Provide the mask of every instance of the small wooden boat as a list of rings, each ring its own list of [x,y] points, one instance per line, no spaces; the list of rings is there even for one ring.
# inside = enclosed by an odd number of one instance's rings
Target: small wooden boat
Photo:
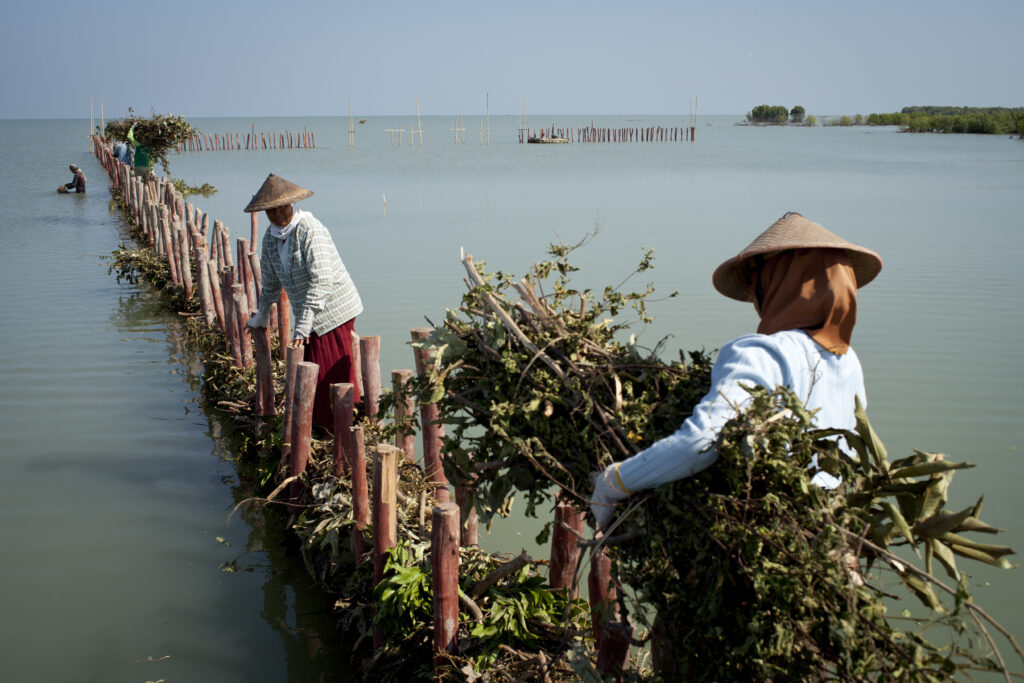
[[[562,137],[546,137],[529,137],[527,141],[528,143],[547,144],[568,143],[570,139]]]

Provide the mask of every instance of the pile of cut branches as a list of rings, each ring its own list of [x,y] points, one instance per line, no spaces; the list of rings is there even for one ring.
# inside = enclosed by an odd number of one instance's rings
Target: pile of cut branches
[[[719,434],[717,464],[694,477],[629,500],[608,533],[622,600],[632,594],[634,604],[621,607],[647,623],[659,670],[698,680],[798,680],[806,678],[936,680],[977,671],[1011,674],[999,644],[1024,659],[1016,640],[972,601],[957,556],[1009,569],[1010,548],[978,541],[969,535],[999,531],[980,520],[981,501],[955,513],[945,509],[953,473],[971,466],[948,461],[941,454],[918,452],[892,463],[861,409],[856,431],[819,430],[798,398],[784,388],[750,388],[751,398]],[[424,345],[436,353],[420,396],[438,402],[447,433],[446,469],[450,478],[477,484],[476,500],[482,516],[505,513],[515,493],[526,496],[528,513],[555,496],[583,503],[590,491],[588,475],[675,430],[708,388],[708,358],[693,353],[691,363],[659,361],[656,351],[643,352],[615,315],[631,306],[639,322],[648,323],[645,303],[653,289],[627,294],[608,286],[600,299],[571,287],[568,256],[577,246],[554,245],[551,261],[538,263],[523,280],[504,273],[491,274],[465,256],[470,292]],[[841,488],[828,492],[810,483],[811,462],[843,480]],[[637,273],[650,268],[650,253],[645,254]],[[542,286],[548,276],[555,276],[547,294]]]
[[[638,619],[655,612],[654,645],[660,668],[675,671],[692,680],[740,680],[803,679],[811,672],[828,680],[941,680],[973,671],[1008,672],[998,641],[1024,658],[1016,640],[971,600],[966,576],[957,565],[957,556],[1008,569],[1011,549],[966,537],[971,532],[994,534],[999,530],[980,520],[981,501],[955,513],[944,508],[954,472],[972,466],[948,461],[940,454],[922,452],[891,462],[860,407],[856,432],[817,429],[799,399],[786,389],[751,388],[750,404],[722,429],[716,465],[693,477],[657,489],[621,516],[612,533],[628,540],[612,548],[621,581],[636,590]],[[845,482],[830,492],[810,483],[808,469],[813,461]],[[858,459],[841,454],[838,437]],[[941,566],[953,583],[949,584],[933,572]]]
[[[108,121],[105,125],[103,133],[106,140],[131,142],[133,137],[136,144],[148,148],[153,167],[158,161],[169,176],[167,154],[177,146],[185,142],[198,131],[180,115],[162,114],[152,113],[149,117],[137,116],[130,107],[128,117]]]
[[[551,500],[554,492],[584,507],[590,491],[589,474],[674,431],[709,387],[709,358],[699,351],[668,364],[658,358],[661,345],[646,350],[625,333],[630,324],[614,319],[625,310],[631,310],[640,324],[651,320],[645,307],[654,290],[650,285],[638,292],[622,292],[624,282],[599,293],[571,288],[569,277],[576,270],[567,257],[587,240],[575,245],[551,245],[551,260],[536,264],[524,279],[501,273],[489,274],[468,255],[464,259],[470,287],[458,310],[449,311],[444,322],[423,345],[435,353],[425,386],[420,386],[421,397],[438,403],[446,428],[445,467],[450,481],[475,482],[473,499],[483,520],[507,513],[514,493],[525,494],[527,515],[534,515],[538,505]],[[634,275],[651,268],[652,253],[645,251]]]

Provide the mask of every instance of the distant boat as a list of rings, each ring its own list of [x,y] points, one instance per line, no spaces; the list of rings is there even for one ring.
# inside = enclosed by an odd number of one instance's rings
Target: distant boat
[[[365,117],[361,117],[359,121],[360,124],[365,124],[366,122],[366,121]]]
[[[527,143],[548,144],[566,143],[570,142],[568,138],[560,137],[550,137],[547,136],[543,137],[528,137]]]

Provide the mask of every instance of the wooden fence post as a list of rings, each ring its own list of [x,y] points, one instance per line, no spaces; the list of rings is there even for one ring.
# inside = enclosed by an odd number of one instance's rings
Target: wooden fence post
[[[553,589],[567,588],[571,599],[578,598],[578,586],[575,581],[576,571],[581,552],[577,542],[584,536],[584,513],[575,505],[565,502],[560,502],[556,505],[550,555],[549,582]]]
[[[376,423],[380,396],[382,389],[379,357],[380,353],[380,335],[375,335],[359,337],[361,372],[366,393],[361,393],[364,410],[364,414],[371,422]]]
[[[398,449],[388,445],[379,445],[373,471],[373,581],[375,587],[383,579],[387,552],[397,544],[397,468],[399,453]],[[384,632],[378,627],[374,628],[374,646],[378,649],[384,646],[385,640]]]
[[[620,620],[621,616],[618,609],[617,592],[611,581],[611,561],[603,548],[592,552],[590,574],[588,580],[592,620],[597,656],[597,669],[603,673],[610,673],[620,671],[629,659],[630,643],[626,635],[611,626],[624,626]]]
[[[406,394],[407,385],[413,375],[413,371],[408,369],[392,370],[392,386],[395,398],[395,412],[394,416],[395,424],[399,425],[396,436],[396,446],[404,452],[406,460],[411,463],[415,461],[415,431],[410,427],[400,427],[413,413],[415,404],[413,396]]]
[[[243,367],[243,361],[237,313],[234,298],[234,277],[231,271],[226,270],[221,273],[221,289],[224,306],[225,320],[225,334],[229,349],[237,367]]]
[[[219,325],[226,335],[228,330],[228,325],[223,304],[223,297],[220,284],[220,277],[218,273],[215,260],[207,260],[206,263],[212,301]]]
[[[279,299],[277,308],[278,318],[278,334],[280,347],[283,356],[290,340],[290,321],[291,309],[289,300],[287,294],[282,287],[279,294]]]
[[[298,476],[304,472],[310,456],[313,404],[319,365],[308,362],[299,362],[296,367],[295,390],[293,398],[291,440],[292,447],[289,457],[289,476]],[[301,480],[292,482],[290,489],[290,501],[294,505],[299,502],[304,488]]]
[[[354,406],[354,388],[352,384],[346,383],[335,383],[330,386],[333,415],[334,446],[333,457],[333,473],[339,478],[349,471],[352,460],[352,446],[351,437],[353,424]]]
[[[458,505],[446,503],[434,507],[432,511],[431,558],[433,590],[434,681],[444,680],[443,672],[448,661],[441,653],[454,651],[457,644],[459,605],[458,587],[460,522]]]
[[[361,561],[368,549],[364,535],[365,530],[369,527],[371,518],[367,484],[364,434],[361,426],[351,429],[352,437],[351,466],[352,478],[353,518],[355,523],[353,531],[353,551],[357,562]]]
[[[200,301],[201,307],[207,327],[213,329],[217,326],[218,320],[211,287],[208,263],[208,257],[204,249],[198,249],[196,256],[196,270],[198,281],[198,297]]]
[[[273,380],[273,364],[270,346],[270,332],[268,327],[252,329],[252,337],[256,367],[257,393],[257,412],[262,417],[270,417],[276,415],[275,404],[275,396]]]
[[[242,363],[241,367],[247,369],[253,365],[253,350],[251,338],[247,331],[249,316],[249,310],[248,301],[242,284],[234,284],[232,288],[232,295],[236,317],[236,324],[240,355]]]
[[[420,403],[420,409],[422,438],[424,458],[424,470],[429,481],[435,482],[435,497],[438,502],[445,503],[450,502],[449,485],[444,472],[441,457],[441,446],[444,434],[443,425],[439,424],[439,410],[437,405]],[[430,362],[429,352],[423,349],[415,348],[414,352],[417,374],[424,375],[426,363]],[[422,341],[429,337],[432,329],[421,327],[410,330],[413,341]]]
[[[303,356],[303,350],[285,347],[286,359],[285,382],[284,413],[282,427],[282,461],[288,461],[292,448],[292,427],[294,412],[293,405],[295,390],[297,367]]]
[[[456,483],[455,490],[456,500],[460,513],[464,510],[466,511],[461,528],[460,538],[462,546],[475,546],[479,543],[478,524],[478,514],[475,505],[469,505],[469,492],[474,482],[463,482],[461,481]]]

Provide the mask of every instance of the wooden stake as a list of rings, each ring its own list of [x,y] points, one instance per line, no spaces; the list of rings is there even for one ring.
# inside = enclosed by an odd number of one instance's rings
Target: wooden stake
[[[415,407],[414,398],[411,394],[406,393],[407,385],[413,375],[413,371],[408,369],[392,370],[392,387],[395,398],[395,410],[394,421],[398,427],[396,437],[396,446],[404,452],[406,461],[411,463],[415,461],[415,430],[411,427],[402,427],[401,425],[414,414]]]
[[[214,260],[207,260],[206,264],[212,300],[220,329],[227,334],[227,322],[223,305],[223,298],[220,285],[220,279]]]
[[[424,459],[424,470],[429,481],[435,482],[435,499],[442,503],[446,503],[450,501],[449,485],[443,470],[442,457],[442,445],[444,430],[440,422],[438,405],[420,403],[420,414]],[[417,375],[424,375],[426,364],[430,362],[429,351],[417,348],[414,352]],[[421,341],[426,339],[432,331],[430,328],[421,327],[410,330],[413,341]]]
[[[454,652],[457,644],[459,605],[458,587],[459,564],[459,535],[460,523],[458,505],[446,503],[434,507],[432,511],[431,556],[433,590],[434,672],[434,681],[445,680],[444,670],[448,668],[448,659],[439,653]]]
[[[291,326],[290,322],[291,306],[286,291],[282,288],[279,293],[279,298],[277,306],[278,320],[278,333],[280,346],[282,355],[284,355],[290,339],[290,330]]]
[[[273,379],[273,363],[271,354],[270,331],[268,327],[253,329],[251,333],[254,352],[254,358],[256,366],[257,394],[257,413],[262,417],[270,417],[276,415],[275,404],[275,395]]]
[[[575,600],[578,596],[578,586],[575,581],[575,575],[581,552],[578,542],[584,535],[584,513],[577,506],[564,502],[559,502],[555,509],[554,526],[552,536],[550,558],[549,583],[553,589],[567,588],[569,592],[570,598]]]
[[[370,548],[367,544],[365,538],[365,531],[370,525],[371,518],[367,484],[364,434],[361,426],[351,429],[353,447],[351,460],[352,468],[352,482],[353,516],[355,527],[353,531],[353,551],[357,562],[362,562],[365,555]]]
[[[374,464],[373,475],[373,580],[375,587],[383,579],[387,552],[397,544],[397,465],[400,452],[394,447],[380,444],[377,448],[377,456]],[[374,646],[379,650],[384,644],[386,639],[381,628],[374,628]]]
[[[351,438],[352,434],[354,411],[354,388],[352,384],[346,383],[335,383],[330,386],[333,415],[334,441],[333,462],[333,471],[336,477],[341,477],[350,470],[352,459],[353,446]]]
[[[296,367],[295,390],[292,409],[293,414],[291,434],[292,447],[289,459],[289,476],[299,476],[304,472],[307,465],[311,447],[311,435],[314,398],[319,365],[308,362],[299,362]],[[291,483],[290,500],[293,505],[299,504],[304,488],[301,479]]]
[[[380,365],[379,359],[380,351],[380,335],[372,335],[359,338],[360,358],[361,372],[366,393],[361,393],[364,410],[364,414],[372,423],[376,423],[380,396],[382,391]]]
[[[619,631],[607,627],[611,624],[619,622],[620,618],[617,601],[617,592],[611,580],[611,561],[603,548],[596,552],[592,551],[590,575],[588,581],[594,637],[598,654],[597,669],[603,673],[614,673],[622,670],[628,660],[631,642]]]
[[[294,410],[294,402],[297,367],[303,356],[303,350],[286,347],[286,355],[284,413],[282,428],[282,461],[288,462],[292,448],[292,429]]]

